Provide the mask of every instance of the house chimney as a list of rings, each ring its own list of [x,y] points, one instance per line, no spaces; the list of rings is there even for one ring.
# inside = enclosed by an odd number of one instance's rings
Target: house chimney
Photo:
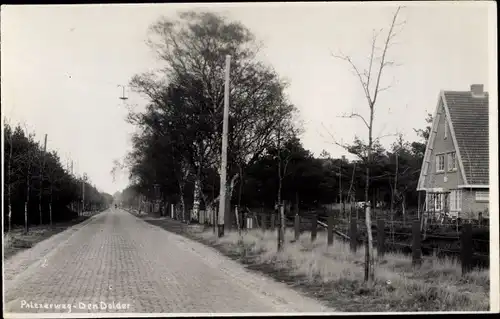
[[[484,96],[483,87],[484,87],[483,84],[472,84],[471,87],[471,92],[473,96],[481,97]]]

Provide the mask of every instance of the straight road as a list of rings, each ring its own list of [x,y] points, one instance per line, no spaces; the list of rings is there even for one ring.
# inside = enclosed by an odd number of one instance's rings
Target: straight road
[[[14,256],[5,263],[4,313],[37,312],[52,313],[106,312],[125,313],[238,313],[261,312],[316,312],[333,311],[273,280],[248,271],[238,263],[227,258],[211,248],[156,227],[122,210],[112,208],[81,224]]]

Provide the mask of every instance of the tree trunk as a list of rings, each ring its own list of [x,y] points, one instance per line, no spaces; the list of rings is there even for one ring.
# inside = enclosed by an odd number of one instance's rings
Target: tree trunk
[[[369,204],[368,205],[369,199],[370,171],[370,167],[372,158],[372,148],[373,142],[372,138],[373,116],[373,106],[371,106],[370,111],[369,139],[367,159],[366,173],[365,196],[365,221],[367,233],[367,238],[365,250],[365,281],[371,285],[374,280],[374,267],[373,244],[373,239],[371,225],[371,208]]]
[[[12,228],[12,206],[10,200],[10,190],[9,188],[8,201],[8,232],[10,232]],[[10,189],[10,184],[9,187]]]
[[[196,221],[198,221],[200,198],[201,182],[199,178],[200,177],[196,177],[194,185],[193,204],[193,209],[191,210],[191,214],[190,219]]]
[[[29,232],[28,215],[28,211],[30,196],[30,175],[29,171],[31,170],[31,162],[28,167],[28,175],[26,181],[26,189],[27,193],[26,196],[24,218],[25,216],[25,232],[27,233]]]
[[[49,218],[50,226],[52,227],[53,222],[52,217],[52,202],[53,198],[52,191],[52,186],[51,186],[50,190],[50,194],[49,211]]]
[[[184,187],[183,183],[180,182],[179,185],[180,195],[181,213],[182,219],[184,219],[185,215],[185,211],[186,207],[185,206],[184,191]]]
[[[405,196],[406,195],[402,194],[402,199],[401,203],[402,207],[403,220],[406,221],[406,209]]]
[[[235,174],[231,179],[229,184],[227,186],[226,197],[227,205],[226,203],[226,208],[227,214],[225,214],[224,219],[225,229],[229,230],[232,226],[232,216],[230,212],[231,211],[230,206],[230,204],[235,186],[236,180],[238,179],[239,175],[240,174]]]
[[[242,231],[240,223],[239,216],[238,206],[236,206],[235,209],[235,215],[237,226],[239,236],[241,237],[242,233],[241,231]]]
[[[238,206],[242,205],[241,204],[241,200],[243,187],[243,169],[241,165],[239,165],[239,171],[240,181],[239,185],[238,200]]]
[[[7,163],[7,174],[8,182],[7,191],[8,211],[8,232],[10,232],[12,227],[12,215],[11,194],[12,191],[11,180],[12,175],[11,170],[11,164],[13,152],[12,134],[11,136],[10,134],[10,146],[9,155]]]
[[[281,202],[278,206],[279,207],[280,225],[278,233],[278,251],[282,251],[284,249],[285,239],[285,210],[284,206]]]
[[[42,225],[42,205],[41,201],[42,199],[40,195],[39,197],[39,206],[38,204],[39,210],[39,224]]]

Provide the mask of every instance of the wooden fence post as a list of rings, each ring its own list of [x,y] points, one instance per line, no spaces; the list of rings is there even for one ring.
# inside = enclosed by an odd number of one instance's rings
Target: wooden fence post
[[[327,241],[327,245],[332,247],[334,238],[333,234],[334,222],[334,218],[333,211],[331,211],[328,217],[328,228]]]
[[[357,219],[353,216],[351,216],[350,225],[350,229],[349,233],[350,239],[350,246],[351,252],[355,253],[357,250]]]
[[[311,240],[313,243],[316,239],[317,235],[317,212],[314,212],[313,216],[312,217],[311,234]]]
[[[385,253],[385,223],[383,219],[379,219],[377,222],[377,252],[378,258],[383,258],[383,257]]]
[[[461,240],[461,257],[462,275],[466,274],[472,270],[472,257],[473,253],[472,236],[472,223],[462,225]]]
[[[240,228],[243,229],[244,229],[245,221],[245,217],[244,219],[245,213],[242,209],[238,209],[239,217]]]
[[[412,226],[412,233],[413,237],[412,248],[412,266],[421,265],[422,260],[421,259],[421,237],[420,224],[418,220],[414,220]]]
[[[261,216],[261,228],[264,232],[266,229],[266,214],[262,213]]]
[[[273,212],[270,217],[270,228],[273,232],[275,229],[275,224],[276,214]]]
[[[296,213],[294,221],[295,241],[296,240],[297,242],[300,236],[300,217],[298,213]]]

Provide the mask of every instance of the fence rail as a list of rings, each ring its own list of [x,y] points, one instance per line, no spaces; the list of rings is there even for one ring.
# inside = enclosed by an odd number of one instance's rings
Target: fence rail
[[[432,234],[422,230],[422,220],[400,221],[388,220],[379,218],[372,226],[373,242],[380,257],[387,251],[403,247],[407,252],[411,252],[413,265],[421,265],[423,257],[423,251],[428,252],[429,246],[422,247],[423,242],[432,241],[448,241],[460,249],[452,249],[437,247],[432,247],[432,252],[436,255],[450,255],[459,257],[463,274],[470,272],[474,265],[474,260],[480,259],[487,260],[489,255],[474,252],[474,243],[488,243],[489,239],[473,238],[473,229],[488,229],[484,226],[475,225],[471,222],[458,224],[426,224],[427,228],[452,229],[456,231],[447,231],[453,235]],[[362,238],[367,229],[363,219],[359,220],[355,218],[346,219],[319,211],[307,212],[294,212],[285,214],[285,226],[294,229],[296,241],[304,231],[310,230],[311,241],[316,241],[318,232],[327,231],[327,244],[332,245],[334,241],[334,235],[349,243],[352,252],[356,252],[358,246],[367,240]],[[280,227],[280,219],[276,213],[253,212],[241,209],[238,213],[238,217],[234,216],[234,212],[230,212],[232,223],[225,227],[236,228],[237,220],[240,228],[260,228],[264,230],[273,230]],[[172,205],[168,205],[157,213],[164,216],[188,222],[187,216],[179,213]],[[200,221],[213,225],[214,214],[207,215],[205,211],[200,211]],[[411,242],[394,241],[394,236],[407,238]]]

